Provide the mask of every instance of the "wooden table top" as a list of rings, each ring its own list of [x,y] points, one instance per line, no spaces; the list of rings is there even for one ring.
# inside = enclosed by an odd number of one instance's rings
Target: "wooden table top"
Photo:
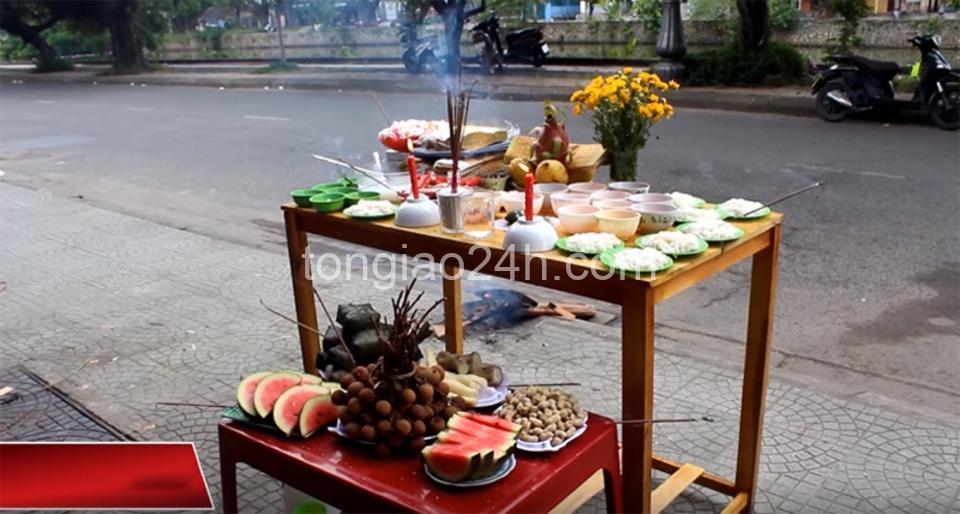
[[[438,263],[447,254],[456,254],[463,259],[465,269],[558,289],[606,301],[619,300],[619,287],[609,283],[640,282],[655,289],[673,282],[689,282],[678,290],[665,290],[657,295],[658,302],[710,275],[739,261],[766,247],[769,242],[765,236],[772,227],[782,222],[783,213],[775,212],[757,220],[727,220],[745,231],[744,235],[737,240],[721,244],[711,244],[706,252],[697,256],[674,259],[674,265],[667,270],[653,274],[613,274],[598,258],[575,258],[557,249],[535,254],[515,254],[515,264],[520,267],[519,276],[494,269],[499,261],[504,258],[503,241],[505,230],[495,230],[493,235],[483,240],[470,239],[461,234],[444,233],[439,225],[423,228],[405,228],[396,226],[392,218],[373,221],[351,218],[342,213],[319,213],[310,208],[302,208],[288,202],[281,207],[286,211],[295,212],[303,231],[410,256],[427,253]],[[592,286],[599,282],[606,282],[605,291],[595,291]],[[508,255],[500,266],[511,266]],[[634,237],[626,242],[626,247],[634,247]],[[585,273],[590,275],[583,279],[570,278]],[[558,227],[558,237],[568,236]],[[532,276],[522,276],[527,270]]]

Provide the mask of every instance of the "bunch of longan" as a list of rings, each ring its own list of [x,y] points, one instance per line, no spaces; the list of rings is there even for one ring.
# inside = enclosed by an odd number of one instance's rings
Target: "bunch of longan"
[[[347,438],[376,444],[377,453],[384,456],[403,451],[420,451],[425,445],[424,437],[434,435],[444,430],[448,419],[465,406],[463,398],[456,396],[448,397],[449,387],[443,382],[444,370],[438,366],[428,368],[417,366],[413,374],[398,378],[386,378],[378,365],[372,364],[366,367],[359,366],[342,377],[340,384],[343,389],[333,392],[331,400],[338,409],[340,422]]]

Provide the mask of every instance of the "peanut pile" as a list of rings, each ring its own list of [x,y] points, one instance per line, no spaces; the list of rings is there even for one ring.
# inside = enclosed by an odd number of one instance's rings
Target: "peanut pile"
[[[550,446],[556,446],[574,435],[577,429],[585,425],[587,414],[580,405],[578,400],[571,394],[555,388],[530,386],[522,390],[512,391],[507,395],[505,402],[495,413],[499,416],[521,425],[520,440],[531,443],[549,441]]]

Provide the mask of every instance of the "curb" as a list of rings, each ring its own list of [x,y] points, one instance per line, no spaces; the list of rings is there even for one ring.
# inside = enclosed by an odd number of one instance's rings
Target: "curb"
[[[0,72],[2,80],[19,80],[25,83],[62,83],[89,84],[95,81],[100,84],[136,84],[207,87],[246,88],[283,87],[289,89],[312,90],[370,90],[383,93],[434,94],[440,91],[439,86],[428,77],[389,73],[331,73],[224,76],[180,71],[145,75],[115,76],[73,72],[38,74],[15,72]],[[671,93],[670,100],[676,107],[815,117],[810,97],[798,91],[794,96],[783,92],[770,93],[742,89],[702,88],[687,88]],[[510,101],[540,101],[545,99],[567,102],[570,92],[583,79],[552,77],[524,82],[478,82],[474,90],[477,98]]]

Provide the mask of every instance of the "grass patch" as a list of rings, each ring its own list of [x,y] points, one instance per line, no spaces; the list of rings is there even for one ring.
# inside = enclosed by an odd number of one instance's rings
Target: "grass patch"
[[[253,74],[260,74],[281,73],[298,71],[301,68],[295,63],[275,61],[266,66],[256,69],[251,72]]]
[[[74,66],[71,62],[61,59],[56,59],[52,61],[44,63],[39,61],[36,62],[33,72],[36,73],[47,73],[67,71],[73,70]]]

